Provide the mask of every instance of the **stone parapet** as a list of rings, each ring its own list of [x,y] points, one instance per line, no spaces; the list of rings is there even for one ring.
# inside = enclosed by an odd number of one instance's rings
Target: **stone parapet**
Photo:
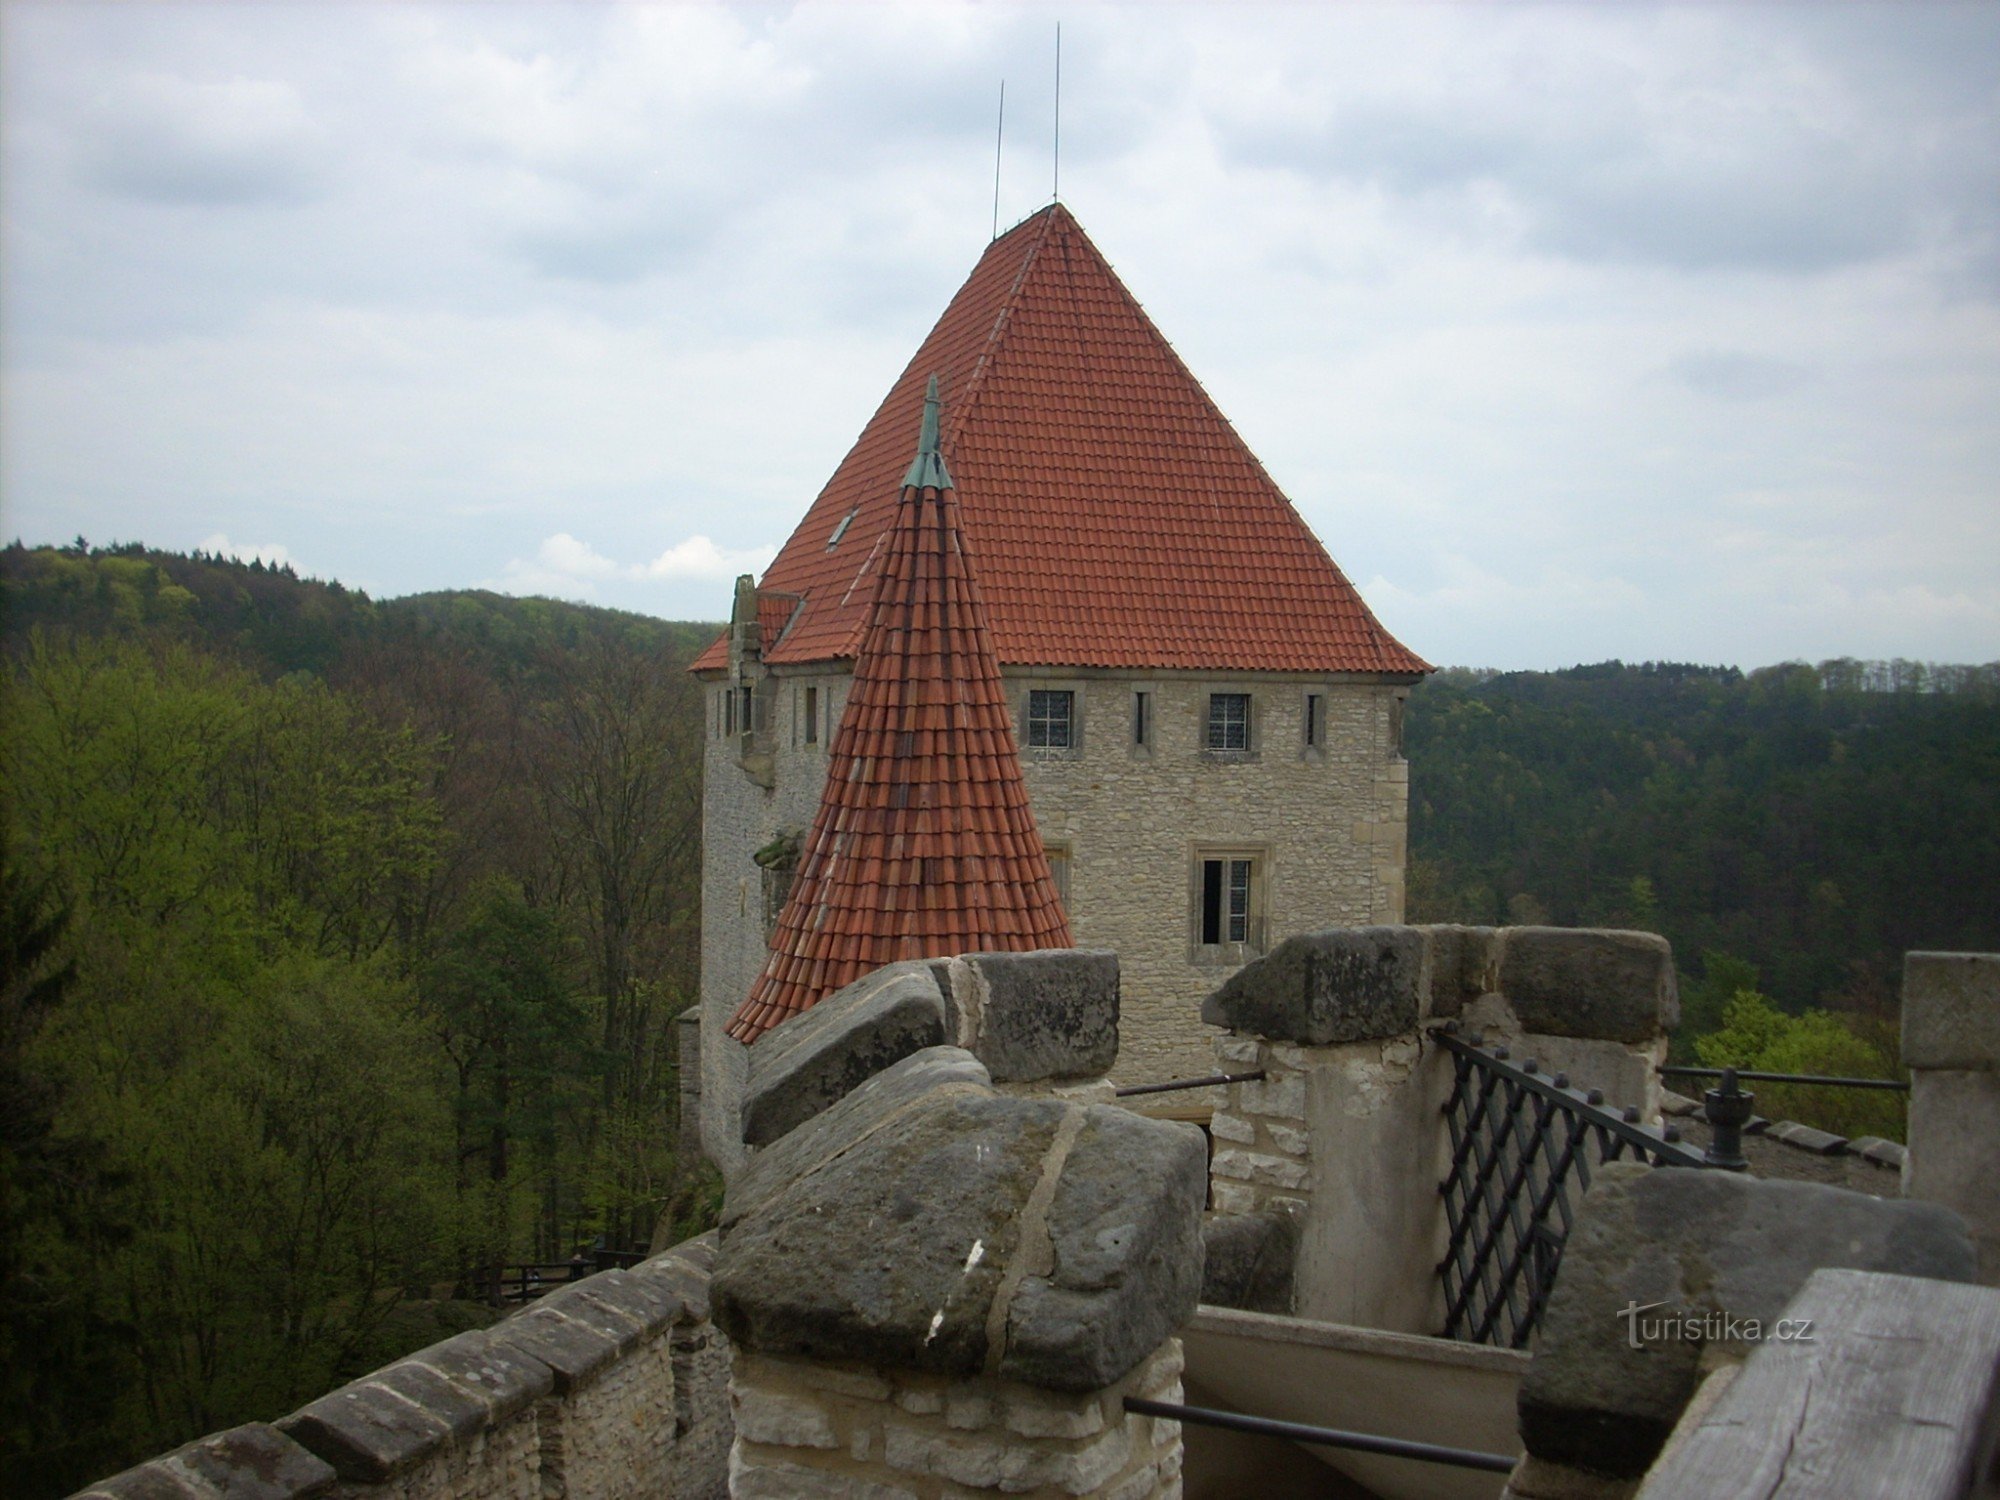
[[[1961,1221],[1936,1205],[1885,1200],[1826,1186],[1679,1168],[1653,1169],[1623,1162],[1604,1164],[1582,1202],[1537,1334],[1535,1351],[1518,1398],[1522,1437],[1545,1479],[1516,1485],[1519,1495],[1551,1493],[1546,1476],[1569,1470],[1633,1481],[1651,1465],[1709,1369],[1744,1358],[1759,1341],[1775,1336],[1778,1318],[1815,1269],[1833,1267],[1964,1282],[1973,1279],[1975,1257]]]
[[[714,1290],[717,1323],[738,1345],[759,1354],[845,1360],[959,1376],[985,1372],[1054,1389],[1091,1390],[1110,1384],[1158,1345],[1195,1307],[1201,1278],[1200,1217],[1205,1177],[1203,1139],[1193,1127],[1145,1119],[1115,1106],[1005,1097],[976,1081],[979,1063],[961,1050],[942,1048],[915,1055],[880,1075],[750,1165],[729,1191]]]
[[[857,1500],[919,1500],[982,1493],[1117,1500],[1167,1500],[1180,1495],[1180,1423],[1125,1413],[1126,1396],[1176,1403],[1182,1400],[1180,1345],[1170,1338],[1113,1385],[1085,1393],[1060,1393],[988,1376],[961,1378],[904,1369],[749,1355],[739,1357],[730,1389],[737,1434],[729,1471],[734,1500],[789,1500],[806,1495]]]
[[[1912,952],[1905,959],[1902,1034],[1903,1060],[1911,1071],[1908,1142],[1902,1181],[1904,1196],[1945,1204],[1964,1218],[1979,1249],[1981,1281],[2000,1287],[2000,1087],[2000,954]]]
[[[532,1308],[491,1327],[433,1345],[322,1397],[272,1425],[254,1424],[200,1440],[82,1491],[109,1500],[374,1500],[610,1500],[641,1492],[679,1500],[711,1500],[726,1493],[726,1459],[732,1437],[726,1393],[730,1346],[708,1321],[707,1285],[714,1247],[711,1235],[662,1253],[628,1271],[603,1273],[549,1294]]]

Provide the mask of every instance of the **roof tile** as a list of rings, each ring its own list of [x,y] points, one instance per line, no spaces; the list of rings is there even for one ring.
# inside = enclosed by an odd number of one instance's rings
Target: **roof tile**
[[[964,537],[980,558],[992,646],[997,662],[1032,665],[1418,673],[1429,667],[1384,629],[1066,209],[1057,203],[995,239],[765,575],[761,592],[799,596],[760,613],[765,662],[781,665],[854,657],[867,627],[880,546],[896,519],[897,480],[908,461],[907,435],[921,411],[925,374],[939,372],[948,416],[941,449],[955,483]],[[725,668],[727,648],[720,640],[696,660],[696,670]],[[850,511],[855,517],[836,547],[826,542]]]
[[[830,752],[825,789],[789,895],[772,934],[767,964],[726,1030],[746,1043],[880,965],[902,958],[1071,946],[1071,934],[1027,803],[1012,727],[953,490],[903,488],[858,650],[849,697]],[[896,622],[913,617],[935,621],[935,628],[909,632]]]

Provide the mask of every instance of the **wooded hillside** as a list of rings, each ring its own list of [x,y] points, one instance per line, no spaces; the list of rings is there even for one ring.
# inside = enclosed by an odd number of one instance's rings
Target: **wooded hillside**
[[[660,1220],[699,1221],[716,1188],[677,1159],[674,1017],[697,996],[700,711],[684,665],[716,629],[543,601],[464,592],[384,602],[265,566],[141,549],[10,549],[0,555],[7,670],[0,694],[5,849],[0,1019],[0,1458],[10,1495],[54,1495],[205,1431],[272,1415],[488,1313],[471,1300],[491,1264],[567,1260],[582,1244],[645,1245]]]

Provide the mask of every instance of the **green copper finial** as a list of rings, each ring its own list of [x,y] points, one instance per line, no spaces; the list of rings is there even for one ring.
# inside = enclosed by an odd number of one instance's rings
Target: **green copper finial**
[[[941,452],[939,415],[941,406],[937,377],[933,374],[928,383],[918,452],[903,481],[905,487],[933,487],[940,490],[954,487]]]

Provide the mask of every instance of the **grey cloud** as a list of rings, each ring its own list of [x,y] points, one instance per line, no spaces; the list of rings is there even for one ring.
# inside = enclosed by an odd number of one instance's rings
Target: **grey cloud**
[[[1738,352],[1704,351],[1684,355],[1670,362],[1662,373],[1668,378],[1700,394],[1727,400],[1754,400],[1786,394],[1800,387],[1811,377],[1807,368],[1794,362]]]
[[[77,156],[87,180],[105,191],[159,203],[205,206],[298,204],[317,197],[326,184],[330,162],[325,137],[306,116],[301,102],[289,85],[240,79],[215,84],[169,75],[143,75],[120,80],[78,123]]]

